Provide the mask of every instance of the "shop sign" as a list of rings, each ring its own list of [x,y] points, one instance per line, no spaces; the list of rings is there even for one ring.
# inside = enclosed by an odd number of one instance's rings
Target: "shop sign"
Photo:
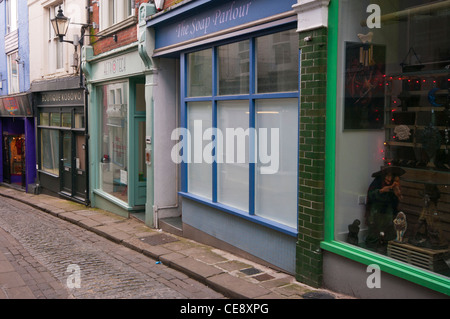
[[[105,80],[142,73],[142,70],[145,68],[141,59],[137,51],[99,61],[98,63],[92,63],[92,80],[97,81],[101,80]]]
[[[108,60],[103,63],[103,71],[105,76],[112,76],[110,75],[125,73],[126,71],[126,60],[123,56]]]
[[[22,117],[33,116],[32,108],[29,99],[29,95],[27,94],[24,95],[11,96],[0,98],[0,116],[16,117],[14,116]]]
[[[183,20],[177,20],[176,22],[154,26],[157,30],[156,44],[156,48],[161,48],[181,42],[190,40],[241,25],[247,23],[292,10],[292,6],[298,2],[295,0],[283,1],[261,0],[238,0],[234,1],[229,1],[214,8],[187,18]]]
[[[58,105],[71,104],[84,105],[84,90],[67,90],[65,91],[59,91],[43,92],[39,95],[39,99],[40,105]]]

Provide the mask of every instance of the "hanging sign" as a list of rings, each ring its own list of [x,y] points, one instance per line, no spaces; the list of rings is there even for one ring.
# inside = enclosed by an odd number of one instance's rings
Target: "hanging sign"
[[[0,97],[0,116],[11,117],[24,117],[33,116],[32,106],[31,106],[29,93],[22,95],[16,95],[12,96]]]

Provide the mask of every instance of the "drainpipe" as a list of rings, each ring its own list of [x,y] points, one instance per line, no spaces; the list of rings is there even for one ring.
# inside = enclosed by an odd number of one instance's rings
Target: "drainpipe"
[[[90,189],[89,187],[90,183],[89,178],[90,180],[89,167],[90,167],[89,162],[89,126],[88,116],[89,94],[87,86],[83,77],[82,62],[81,54],[82,56],[82,48],[84,44],[84,35],[85,29],[83,25],[82,29],[80,51],[80,65],[79,69],[80,75],[80,85],[84,90],[84,94],[85,98],[84,103],[85,132],[85,168],[86,176],[85,205],[88,206],[90,205]],[[90,10],[89,8],[90,4],[90,0],[86,0],[86,20],[88,25],[90,25]]]

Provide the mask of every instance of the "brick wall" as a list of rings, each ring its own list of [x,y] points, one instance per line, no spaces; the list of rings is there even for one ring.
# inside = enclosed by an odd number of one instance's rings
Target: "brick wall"
[[[116,43],[112,37],[103,38],[95,37],[91,37],[90,40],[94,50],[94,56],[132,43],[137,41],[137,22],[131,26],[126,27],[114,33],[118,36],[117,37],[118,41]],[[91,22],[99,23],[99,8],[97,5],[93,5],[93,11],[90,16]],[[141,0],[136,0],[135,16],[138,17],[139,4],[148,2],[149,1]],[[98,33],[98,29],[91,29],[89,34],[94,35]]]
[[[322,287],[322,272],[323,258],[319,243],[324,239],[324,187],[325,165],[325,133],[326,99],[327,31],[326,27],[316,30],[303,32],[299,34],[301,54],[301,91],[300,112],[299,169],[299,234],[297,243],[296,280],[315,287]],[[312,36],[312,41],[308,42],[303,40],[308,36]]]

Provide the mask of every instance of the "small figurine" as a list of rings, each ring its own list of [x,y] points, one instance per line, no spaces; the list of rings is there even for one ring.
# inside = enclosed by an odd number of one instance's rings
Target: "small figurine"
[[[402,243],[404,240],[404,235],[406,231],[407,227],[406,215],[402,212],[399,212],[394,220],[394,227],[396,231],[396,241]]]
[[[362,43],[366,44],[367,43],[372,43],[373,35],[374,35],[373,32],[369,32],[369,33],[365,35],[363,34],[357,34],[358,38],[360,39]]]
[[[366,211],[368,230],[366,241],[367,246],[371,248],[375,248],[384,244],[391,240],[395,239],[395,232],[393,220],[398,212],[398,206],[402,197],[400,181],[400,176],[406,173],[401,167],[387,166],[380,171],[372,174],[373,180],[369,187],[367,195],[368,200],[366,206]]]
[[[425,190],[419,194],[424,197],[424,205],[418,220],[411,243],[416,246],[434,249],[448,249],[448,242],[446,239],[442,230],[442,221],[437,206],[441,193],[436,185],[425,185]]]
[[[356,219],[355,219],[352,224],[348,225],[348,228],[349,232],[347,236],[347,242],[354,245],[358,245],[359,239],[358,240],[358,235],[360,228],[360,220]]]

